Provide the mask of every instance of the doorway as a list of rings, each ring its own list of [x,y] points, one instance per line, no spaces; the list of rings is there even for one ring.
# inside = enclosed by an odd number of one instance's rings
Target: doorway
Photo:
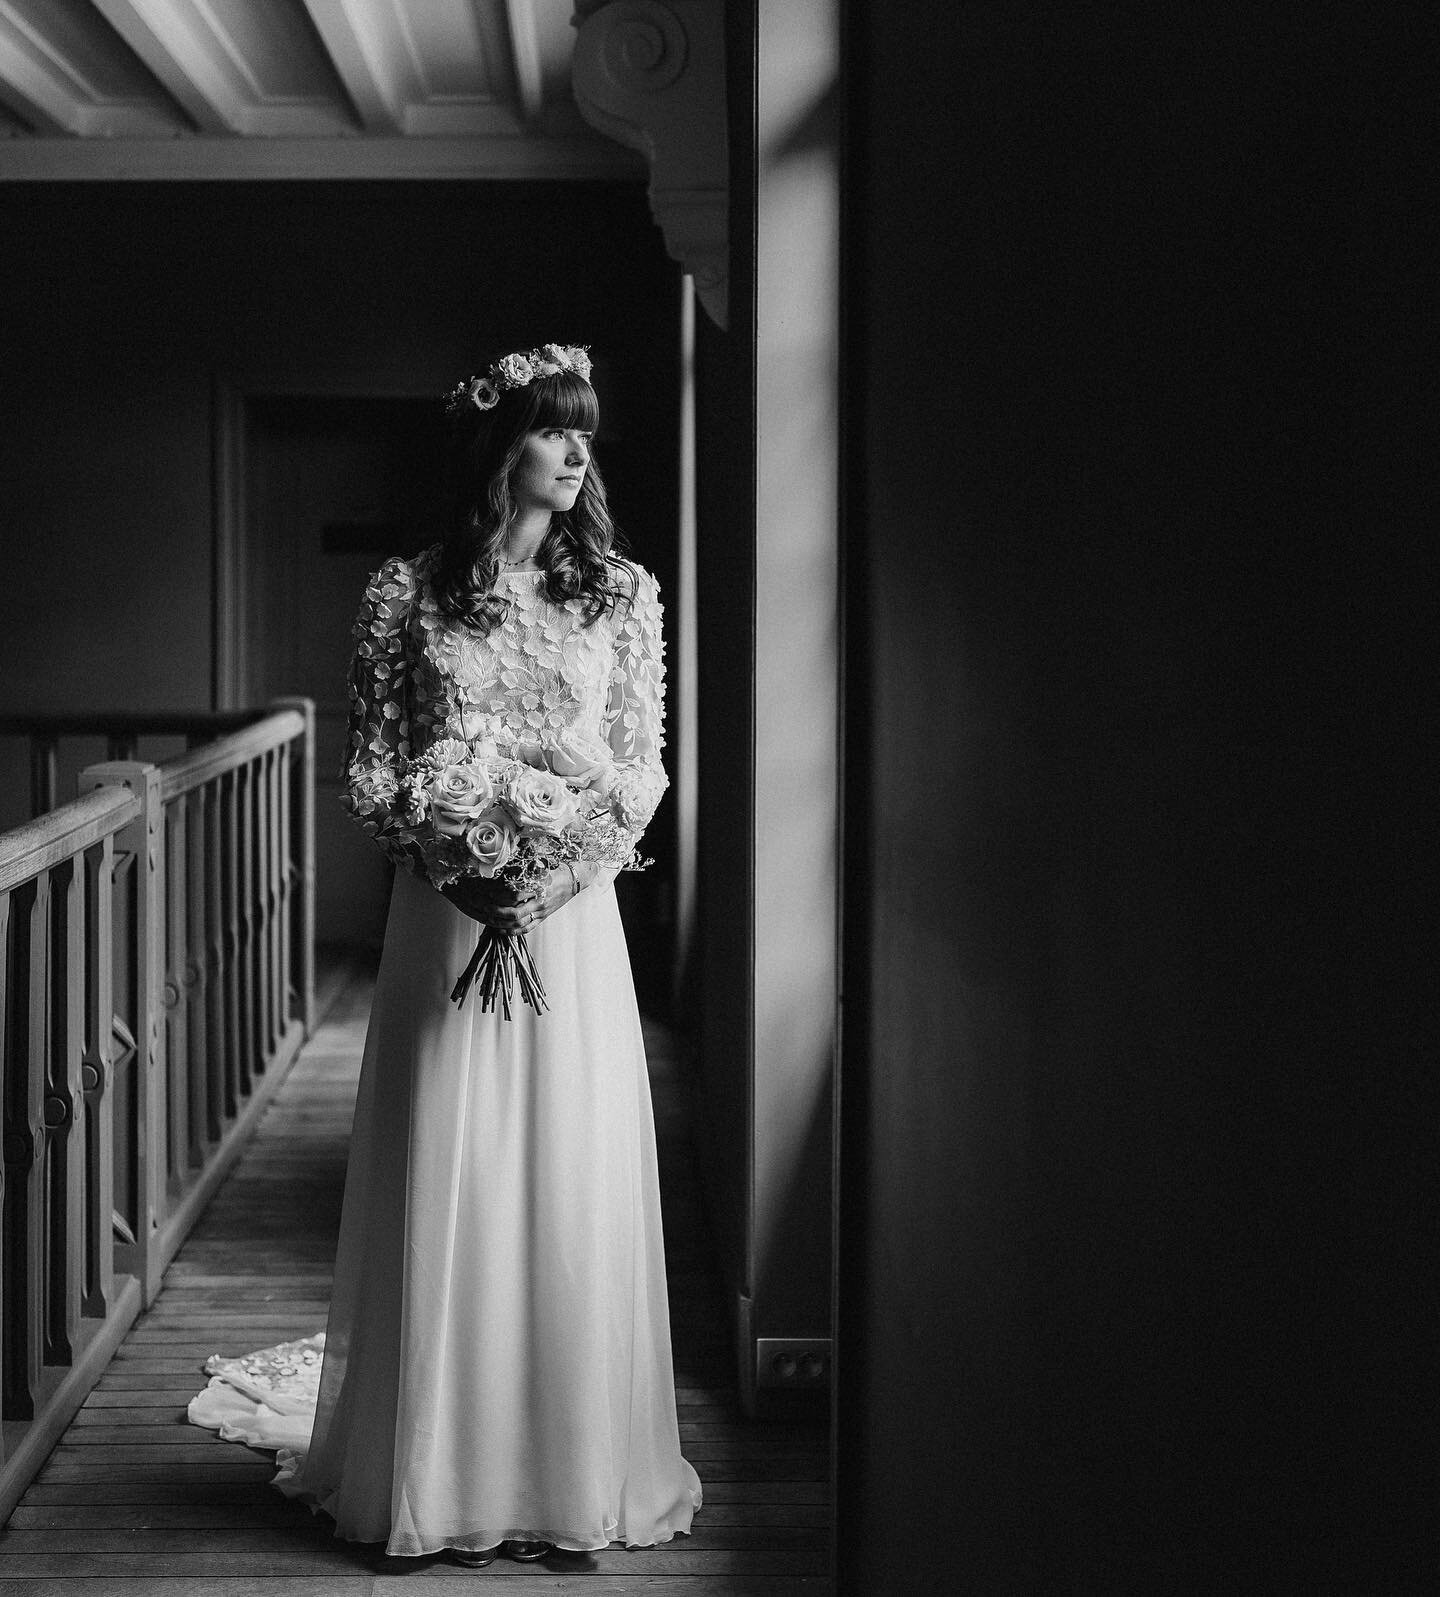
[[[246,570],[238,624],[245,642],[246,701],[259,704],[281,695],[303,694],[315,700],[317,736],[316,864],[318,941],[380,946],[392,867],[348,819],[339,802],[346,741],[348,667],[353,620],[368,577],[391,555],[412,556],[436,540],[444,519],[442,429],[437,423],[435,401],[429,398],[286,394],[243,398],[243,544]]]

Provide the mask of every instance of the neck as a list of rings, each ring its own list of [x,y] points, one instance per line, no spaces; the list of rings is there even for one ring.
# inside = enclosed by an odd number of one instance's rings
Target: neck
[[[525,564],[535,559],[550,525],[551,513],[539,507],[521,510],[509,529],[506,546],[501,557],[503,562],[508,565]]]

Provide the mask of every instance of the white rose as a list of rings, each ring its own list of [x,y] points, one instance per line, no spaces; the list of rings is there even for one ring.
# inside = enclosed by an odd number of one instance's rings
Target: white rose
[[[471,383],[467,391],[471,403],[481,411],[489,410],[497,404],[499,399],[499,391],[494,382],[488,377],[476,377]]]
[[[530,361],[522,354],[515,353],[505,356],[498,364],[498,372],[509,383],[516,386],[523,386],[529,383],[535,375],[535,370]]]
[[[612,752],[604,741],[576,727],[565,727],[548,735],[542,746],[544,762],[549,770],[574,785],[589,789],[602,796],[607,796],[613,786],[616,774]]]
[[[636,769],[618,771],[609,796],[611,809],[618,823],[627,830],[642,830],[650,821],[657,806],[659,796],[655,782]]]
[[[492,878],[502,870],[514,856],[519,842],[519,836],[514,824],[504,810],[497,807],[489,810],[471,822],[464,834],[465,845],[475,865],[475,874],[485,878]]]
[[[495,798],[494,785],[485,767],[473,762],[448,765],[436,773],[429,785],[432,822],[437,832],[444,836],[455,837],[463,836],[470,822],[493,805]]]
[[[505,802],[520,827],[554,835],[559,833],[576,818],[578,811],[577,797],[563,779],[547,771],[523,767],[511,777],[506,787]]]

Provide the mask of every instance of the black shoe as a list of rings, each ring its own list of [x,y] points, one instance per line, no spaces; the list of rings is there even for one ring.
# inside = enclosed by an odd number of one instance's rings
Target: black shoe
[[[483,1568],[494,1562],[499,1550],[499,1546],[483,1550],[476,1550],[453,1548],[447,1549],[447,1558],[453,1563],[470,1568]]]
[[[503,1545],[503,1550],[506,1556],[514,1561],[525,1562],[537,1561],[546,1557],[556,1550],[555,1544],[540,1540],[507,1540]]]

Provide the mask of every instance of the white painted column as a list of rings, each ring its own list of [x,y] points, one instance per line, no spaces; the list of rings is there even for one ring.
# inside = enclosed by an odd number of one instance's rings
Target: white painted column
[[[837,0],[789,0],[758,6],[757,335],[757,493],[755,714],[754,1235],[754,1330],[760,1338],[828,1337],[831,1215],[830,1122],[837,989],[838,691],[839,660],[837,387],[839,172],[833,105],[839,66]]]
[[[680,369],[678,547],[677,591],[670,597],[671,679],[671,716],[677,840],[675,925],[676,931],[675,971],[677,985],[690,968],[696,932],[697,894],[699,753],[698,730],[698,643],[696,403],[695,387],[696,299],[694,281],[688,274],[682,278],[679,365]]]

